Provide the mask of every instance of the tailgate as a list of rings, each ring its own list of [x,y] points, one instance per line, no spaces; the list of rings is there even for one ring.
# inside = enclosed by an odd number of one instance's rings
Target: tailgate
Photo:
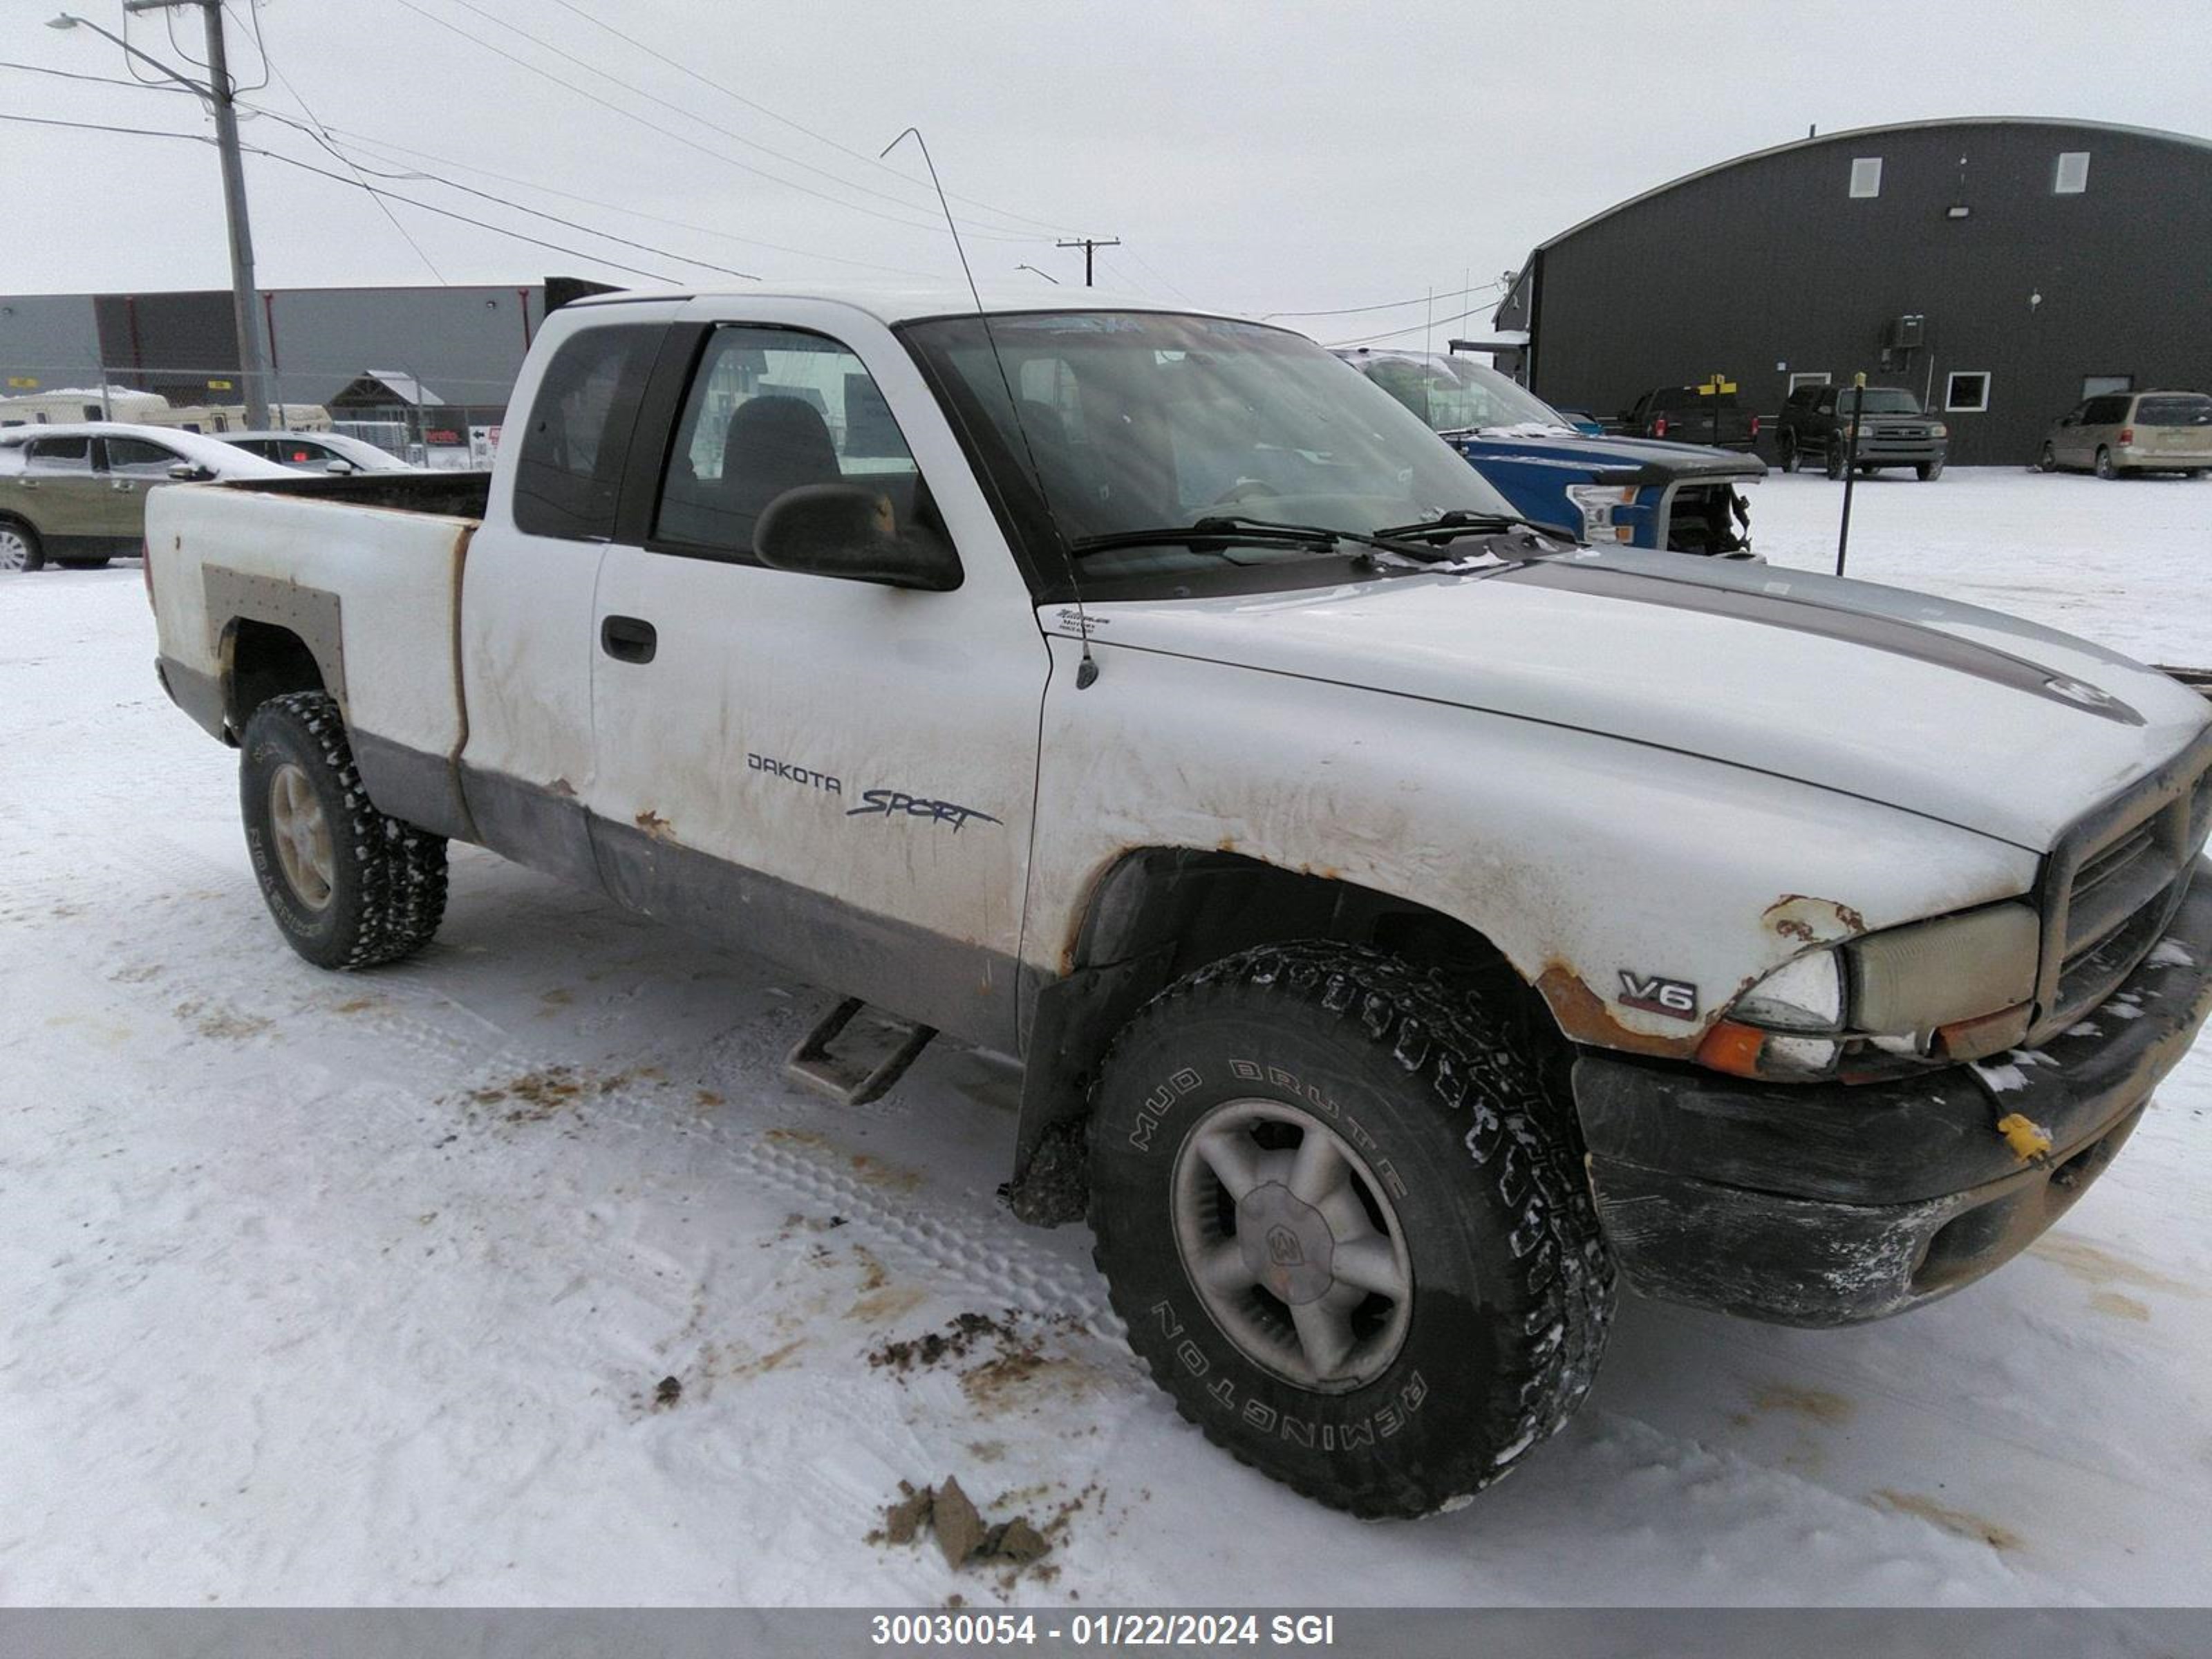
[[[179,705],[219,732],[240,629],[282,629],[308,649],[357,739],[363,732],[421,752],[453,757],[466,732],[457,654],[460,576],[477,517],[368,503],[362,490],[180,483],[151,493],[146,507],[147,557],[163,672]],[[479,496],[441,480],[447,493],[386,492],[382,498],[465,506]]]

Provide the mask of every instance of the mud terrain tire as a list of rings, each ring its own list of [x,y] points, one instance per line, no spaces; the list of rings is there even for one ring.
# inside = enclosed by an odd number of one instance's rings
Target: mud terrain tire
[[[1516,1009],[1378,953],[1324,941],[1259,948],[1199,969],[1154,998],[1120,1035],[1102,1070],[1092,1118],[1091,1209],[1097,1259],[1133,1347],[1186,1417],[1239,1459],[1328,1505],[1367,1517],[1415,1516],[1455,1507],[1501,1477],[1564,1424],[1587,1393],[1603,1352],[1615,1279],[1575,1149],[1570,1109],[1548,1090]],[[1295,1319],[1317,1301],[1361,1291],[1340,1271],[1381,1235],[1398,1247],[1405,1314],[1379,1290],[1349,1310],[1358,1343],[1338,1366],[1287,1376],[1312,1349]],[[1301,1116],[1356,1154],[1353,1192],[1375,1232],[1329,1219],[1324,1238],[1287,1200],[1310,1128],[1284,1127]],[[1245,1198],[1214,1171],[1224,1140],[1249,1133],[1261,1162],[1244,1172]],[[1260,1284],[1235,1289],[1243,1262],[1259,1262]],[[1295,1352],[1267,1348],[1269,1331]]]
[[[412,954],[431,940],[443,916],[447,882],[446,840],[383,814],[372,805],[354,764],[342,714],[333,699],[323,692],[300,692],[275,696],[252,712],[241,738],[240,806],[250,856],[265,901],[282,933],[298,953],[319,967],[349,969],[383,965]],[[312,857],[301,854],[307,840],[318,849]]]

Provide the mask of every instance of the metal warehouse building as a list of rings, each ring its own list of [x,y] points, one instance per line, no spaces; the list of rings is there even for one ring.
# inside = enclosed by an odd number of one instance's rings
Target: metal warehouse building
[[[400,421],[434,444],[465,440],[441,428],[499,420],[531,340],[549,307],[601,285],[554,278],[528,285],[273,289],[259,295],[271,356],[270,402],[332,405],[356,417]],[[122,386],[158,392],[179,405],[236,403],[240,361],[228,289],[165,293],[0,295],[0,392],[19,396],[72,387]],[[364,393],[364,386],[389,389],[382,402]]]
[[[1800,140],[1690,174],[1586,220],[1535,248],[1493,319],[1507,340],[1526,344],[1502,359],[1551,404],[1611,414],[1654,387],[1734,380],[1741,404],[1772,417],[1794,386],[1868,374],[1869,384],[1909,386],[1951,425],[1954,462],[2024,465],[2034,457],[2047,426],[2088,394],[2133,388],[2212,389],[2212,141],[2152,130],[2044,118],[1965,118],[1869,128]]]

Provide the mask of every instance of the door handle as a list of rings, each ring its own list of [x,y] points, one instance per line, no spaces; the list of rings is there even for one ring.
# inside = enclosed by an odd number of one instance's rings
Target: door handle
[[[602,646],[606,653],[618,660],[642,664],[652,661],[657,650],[657,631],[652,623],[636,617],[611,614],[603,617],[600,635]]]
[[[112,480],[111,484],[111,489],[128,493],[135,487],[130,480]]]

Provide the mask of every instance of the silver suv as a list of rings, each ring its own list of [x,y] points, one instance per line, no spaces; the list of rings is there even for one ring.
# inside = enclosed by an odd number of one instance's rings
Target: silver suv
[[[2150,391],[2107,394],[2087,398],[2051,428],[2037,459],[2038,470],[2086,469],[2107,480],[2138,471],[2175,471],[2193,477],[2212,469],[2212,395],[2194,392]]]

